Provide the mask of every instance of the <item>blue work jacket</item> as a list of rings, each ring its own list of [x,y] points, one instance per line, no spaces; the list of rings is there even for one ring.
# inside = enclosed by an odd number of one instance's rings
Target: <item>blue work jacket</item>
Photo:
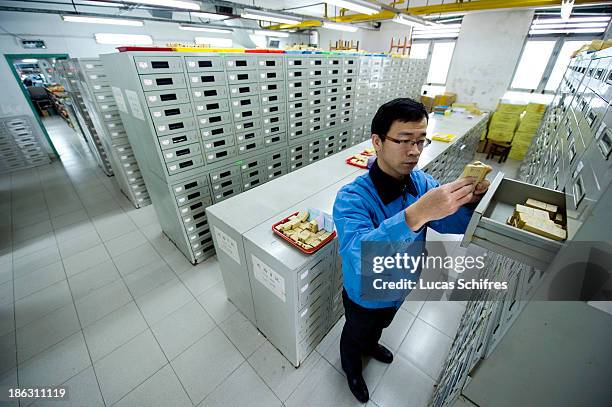
[[[361,272],[361,241],[373,241],[412,242],[426,239],[426,227],[422,227],[419,231],[412,231],[406,224],[404,210],[429,190],[440,185],[435,179],[421,170],[413,170],[406,178],[404,182],[395,179],[382,171],[375,161],[368,172],[360,176],[350,183],[341,188],[336,197],[333,210],[333,217],[337,231],[339,243],[339,252],[342,259],[342,266],[345,290],[352,301],[366,308],[400,307],[403,301],[379,301],[363,299],[360,276]],[[440,233],[463,234],[473,213],[474,205],[465,205],[454,214],[439,220],[429,222],[425,225]]]

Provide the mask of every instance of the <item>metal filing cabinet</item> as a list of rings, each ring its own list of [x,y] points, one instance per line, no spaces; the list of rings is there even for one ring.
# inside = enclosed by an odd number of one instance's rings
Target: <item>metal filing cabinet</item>
[[[34,133],[29,116],[9,116],[0,118],[0,173],[13,171],[51,163],[49,158],[42,144]]]
[[[103,63],[98,59],[72,59],[73,65],[77,72],[79,80],[77,83],[83,97],[84,102],[94,127],[102,142],[118,184],[124,194],[137,209],[151,203],[151,202],[130,144],[122,125],[119,113],[119,107],[115,101],[113,92],[107,92],[103,90],[97,90],[93,87],[97,82],[91,80],[91,72],[98,74],[104,73]],[[186,103],[170,108],[163,103],[168,99],[168,95],[162,92],[147,98],[147,102],[154,105],[152,112],[153,119],[156,120],[173,115],[173,117],[187,117],[192,113],[190,104]],[[168,137],[163,147],[168,155],[174,149],[180,149],[185,147],[172,142]],[[149,66],[151,62],[144,58],[136,61],[142,70]],[[166,61],[170,70],[175,69],[180,59],[176,58]],[[188,102],[187,95],[185,91],[182,95],[175,95],[177,99]],[[121,104],[121,108],[125,108],[125,104]]]

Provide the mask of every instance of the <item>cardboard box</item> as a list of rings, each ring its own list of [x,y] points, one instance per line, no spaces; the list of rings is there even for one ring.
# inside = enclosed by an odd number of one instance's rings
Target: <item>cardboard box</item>
[[[455,93],[447,92],[443,93],[445,94],[440,95],[436,95],[434,98],[434,106],[439,106],[443,105],[446,106],[450,106],[454,103],[456,102],[457,96]]]
[[[427,96],[423,96],[425,95],[421,96],[421,102],[425,107],[428,113],[431,113],[432,110],[434,105],[434,98]]]

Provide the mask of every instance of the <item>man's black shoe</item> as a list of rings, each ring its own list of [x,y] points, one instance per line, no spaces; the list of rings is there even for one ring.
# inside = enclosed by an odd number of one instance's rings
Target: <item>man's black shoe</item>
[[[389,364],[392,363],[393,359],[393,355],[391,351],[382,345],[377,343],[376,347],[368,354],[371,356],[375,359],[383,363]]]
[[[359,402],[364,403],[368,402],[369,398],[369,392],[366,384],[364,379],[362,375],[357,375],[355,376],[347,376],[347,380],[349,388],[354,396]]]

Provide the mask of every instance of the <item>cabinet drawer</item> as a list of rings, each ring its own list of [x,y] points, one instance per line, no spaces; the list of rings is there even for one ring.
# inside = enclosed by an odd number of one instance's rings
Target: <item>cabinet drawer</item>
[[[199,143],[194,143],[189,145],[168,149],[163,151],[162,154],[166,162],[172,162],[177,160],[181,160],[192,157],[201,155],[201,147]]]
[[[224,125],[232,125],[232,120],[230,112],[219,112],[217,113],[213,113],[205,115],[198,115],[197,117],[198,123],[200,127],[206,127]]]
[[[225,112],[229,111],[229,103],[227,99],[217,99],[219,100],[199,101],[195,102],[195,106],[196,114],[205,114],[221,112]]]
[[[184,75],[181,73],[177,73],[175,74],[159,74],[141,75],[140,80],[144,91],[150,91],[181,88],[186,88],[186,83]]]
[[[208,186],[209,183],[207,177],[199,177],[191,180],[183,181],[173,184],[171,188],[173,192],[177,197]],[[209,195],[208,193],[204,195]]]
[[[212,152],[210,152],[205,154],[207,164],[209,164],[227,159],[232,158],[236,156],[236,147],[234,146]]]
[[[220,136],[233,134],[234,130],[232,125],[227,124],[225,125],[220,124],[218,125],[213,125],[200,129],[203,140],[206,140],[212,137],[220,137]]]
[[[225,85],[226,81],[226,76],[225,72],[203,72],[199,73],[189,73],[189,82],[191,87],[200,87],[217,86],[221,87]]]
[[[258,79],[260,83],[265,82],[275,82],[277,83],[285,80],[285,76],[283,70],[273,70],[275,69],[267,70],[262,70],[260,69],[257,74]],[[281,89],[275,88],[275,91]]]
[[[262,134],[261,129],[257,129],[253,130],[244,132],[236,133],[236,139],[239,144],[241,143],[255,141],[253,140],[258,140],[262,139]]]
[[[155,123],[160,122],[166,120],[171,120],[180,119],[193,116],[192,105],[188,103],[186,104],[175,105],[160,107],[154,107],[149,109],[153,120]]]
[[[149,107],[157,107],[185,103],[190,103],[188,89],[172,89],[174,90],[157,91],[145,92],[145,98]]]
[[[203,150],[207,153],[219,150],[225,149],[235,144],[235,139],[233,134],[229,134],[221,137],[217,137],[208,139],[203,141]]]
[[[241,183],[241,177],[238,175],[235,176],[230,178],[226,178],[218,182],[214,183],[211,185],[211,189],[214,195],[220,191],[228,189],[237,186]]]
[[[240,173],[239,167],[234,165],[223,168],[211,171],[209,174],[211,182],[211,185],[222,181],[228,179],[238,176]]]
[[[134,60],[138,74],[179,73],[183,72],[182,58],[178,57],[164,57],[160,56],[150,57],[141,57],[135,56]]]
[[[230,95],[232,98],[252,96],[256,96],[259,94],[258,89],[258,85],[254,83],[244,83],[246,84],[234,85],[230,85]]]
[[[327,86],[327,83],[325,79],[321,78],[314,78],[316,79],[311,79],[308,81],[308,85],[309,89],[315,88],[319,88]]]
[[[225,66],[228,71],[239,70],[256,70],[258,65],[255,56],[247,55],[244,54],[240,56],[224,56]]]
[[[285,103],[276,103],[274,104],[270,104],[261,108],[261,114],[265,116],[273,115],[277,115],[281,114],[284,118],[285,116]]]
[[[241,132],[251,130],[260,129],[261,127],[261,121],[258,117],[257,119],[251,119],[238,122],[234,122],[234,128],[237,132]]]
[[[238,155],[243,154],[258,150],[264,147],[264,141],[261,137],[257,139],[253,139],[238,143]]]
[[[185,57],[187,71],[190,72],[224,71],[223,61],[220,56],[199,56],[197,57]]]
[[[286,132],[286,125],[285,121],[280,123],[276,123],[263,126],[263,130],[264,138],[269,136],[283,134]]]
[[[257,71],[237,71],[233,72],[227,72],[227,82],[230,84],[235,84],[250,83],[257,82],[258,78]]]
[[[277,93],[263,94],[260,96],[261,104],[262,106],[266,106],[272,104],[285,103],[286,99],[286,97],[284,92],[279,92]]]
[[[200,202],[207,197],[210,197],[210,191],[207,184],[199,189],[194,189],[184,193],[180,195],[176,195],[176,201],[179,206],[190,205],[196,202]]]
[[[289,122],[289,138],[295,138],[302,137],[308,134],[309,124],[306,118],[301,120],[294,120]]]
[[[191,89],[191,93],[193,98],[196,103],[200,101],[213,100],[223,99],[228,97],[228,92],[226,86],[217,86],[213,87],[203,87]]]
[[[158,136],[164,136],[168,134],[172,134],[186,131],[190,130],[195,129],[195,120],[190,118],[184,118],[186,119],[170,120],[165,120],[157,122],[155,125]]]
[[[167,170],[169,175],[174,175],[185,171],[190,170],[204,166],[203,160],[200,155],[195,157],[189,158],[184,160],[180,160],[170,163],[166,163]]]
[[[257,56],[257,65],[260,70],[265,69],[282,68],[284,65],[284,56]]]
[[[248,97],[235,98],[231,100],[231,104],[232,112],[236,112],[241,111],[253,109],[258,109],[260,105],[259,102],[259,98],[256,96],[246,96]]]

